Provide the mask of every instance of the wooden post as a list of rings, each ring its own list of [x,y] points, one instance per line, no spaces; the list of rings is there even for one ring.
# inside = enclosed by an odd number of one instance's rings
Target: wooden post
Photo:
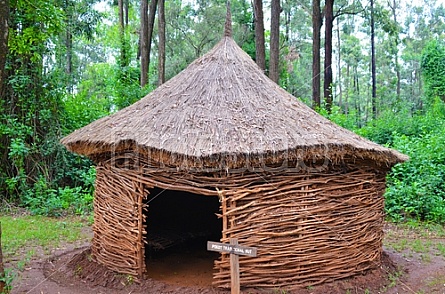
[[[230,238],[230,245],[223,243],[208,241],[207,244],[207,250],[225,253],[230,253],[230,264],[231,286],[231,294],[240,294],[240,278],[239,255],[255,257],[257,256],[257,248],[253,247],[242,246],[238,244],[238,240],[235,238]]]
[[[232,254],[234,253],[230,254],[230,261],[231,281],[231,294],[240,294],[240,280],[239,259],[239,255],[237,254]],[[230,238],[230,245],[238,245],[238,240],[235,238]]]
[[[5,276],[3,261],[2,249],[1,240],[1,236],[2,232],[1,227],[1,221],[0,223],[0,293],[3,293],[5,285],[4,279],[3,279]]]
[[[138,230],[137,253],[137,257],[139,266],[138,269],[138,278],[142,278],[142,276],[145,271],[145,256],[144,249],[145,251],[143,236],[143,219],[144,221],[143,210],[144,188],[143,183],[139,182],[140,183],[136,183],[136,187],[134,187],[136,192],[135,199],[137,202],[138,214],[137,218],[138,222]]]

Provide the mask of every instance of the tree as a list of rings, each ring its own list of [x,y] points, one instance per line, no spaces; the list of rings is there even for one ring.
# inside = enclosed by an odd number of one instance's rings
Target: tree
[[[280,4],[280,0],[272,0],[271,5],[271,22],[270,45],[270,57],[269,72],[269,76],[274,82],[278,83],[279,79],[279,41],[280,29],[279,31],[280,23],[280,15],[281,9]]]
[[[370,3],[371,9],[370,13],[371,21],[371,70],[372,92],[372,99],[371,97],[372,112],[373,118],[376,119],[377,115],[376,91],[376,69],[375,48],[375,39],[374,32],[375,28],[374,17],[374,0],[371,0]]]
[[[165,4],[164,0],[159,0],[158,3],[158,31],[159,39],[158,66],[158,85],[164,84],[165,80],[165,8]]]
[[[140,39],[139,43],[140,49],[140,66],[141,70],[140,77],[140,86],[143,87],[147,84],[148,80],[148,66],[149,62],[148,49],[148,0],[141,0],[140,5]]]
[[[326,110],[330,113],[331,111],[333,98],[332,87],[333,80],[332,69],[332,36],[334,15],[333,10],[334,0],[326,0],[324,13],[325,17],[325,48],[324,71],[324,97],[326,105]]]
[[[148,80],[148,75],[150,60],[151,46],[155,17],[157,4],[158,0],[151,0],[147,17],[147,0],[141,0],[141,26],[140,35],[141,57],[141,73],[140,84],[142,88],[147,84]]]
[[[397,95],[397,100],[400,100],[401,90],[401,79],[400,66],[398,58],[399,53],[398,49],[399,41],[399,31],[397,31],[397,35],[395,37],[395,45],[394,43],[395,51],[394,58],[395,66],[397,81],[396,93]],[[389,0],[388,1],[388,3],[392,12],[394,24],[398,24],[397,17],[397,8],[398,8],[396,0],[393,0],[392,4]]]
[[[19,0],[8,3],[10,7],[8,46],[8,67],[5,73],[9,83],[3,83],[2,97],[5,102],[2,106],[4,115],[0,118],[0,172],[2,176],[0,180],[0,186],[1,194],[7,199],[14,201],[20,199],[25,203],[33,197],[32,188],[38,182],[51,183],[57,177],[60,165],[56,164],[58,148],[56,144],[60,131],[59,127],[61,110],[60,103],[63,90],[58,87],[60,80],[55,82],[44,61],[51,59],[48,50],[55,39],[64,31],[64,15],[62,9],[51,0],[40,0],[31,2]]]
[[[313,62],[312,67],[312,92],[313,108],[320,107],[321,103],[320,94],[320,67],[320,55],[321,39],[320,32],[322,24],[322,16],[320,6],[320,0],[312,0],[312,22],[313,34],[312,38],[313,42],[312,49],[312,58]]]
[[[125,19],[126,19],[124,11],[124,0],[118,0],[118,4],[119,26],[119,33],[121,45],[120,52],[120,65],[122,68],[128,65],[129,61],[128,51],[127,44],[125,29]]]
[[[78,69],[83,66],[79,61],[79,56],[84,56],[89,54],[82,53],[79,52],[85,43],[82,39],[89,41],[91,41],[96,31],[97,25],[102,17],[100,13],[93,9],[93,6],[98,0],[66,0],[61,2],[61,5],[65,14],[64,32],[59,38],[60,40],[55,45],[59,48],[55,51],[61,53],[56,55],[56,66],[63,67],[64,75],[63,79],[68,93],[73,94],[76,83],[78,82],[82,72]]]
[[[338,1],[335,3],[339,2],[339,6],[336,12],[334,14],[334,0],[326,0],[324,9],[325,27],[325,41],[324,78],[324,94],[325,104],[326,110],[330,113],[332,108],[333,100],[333,81],[332,60],[333,44],[332,46],[333,38],[333,24],[335,19],[345,14],[352,15],[358,14],[360,10],[359,10],[354,0],[351,5],[350,3],[343,1]],[[340,38],[339,31],[338,32],[338,45],[339,47],[341,42]],[[340,64],[338,71],[340,76]],[[340,61],[340,54],[339,56],[339,63]],[[341,91],[341,84],[340,86],[340,93]]]
[[[9,0],[0,0],[0,97],[2,97],[3,91],[2,92],[5,74],[5,69],[6,60],[8,49],[8,34],[9,28],[8,30],[9,8]]]
[[[264,24],[263,7],[262,0],[254,0],[253,4],[254,6],[254,20],[255,34],[256,62],[259,67],[264,71],[266,69],[265,46]]]
[[[437,40],[431,40],[426,46],[422,52],[422,57],[421,64],[422,74],[424,78],[425,82],[425,91],[430,102],[436,97],[438,97],[444,101],[445,101],[445,43]]]

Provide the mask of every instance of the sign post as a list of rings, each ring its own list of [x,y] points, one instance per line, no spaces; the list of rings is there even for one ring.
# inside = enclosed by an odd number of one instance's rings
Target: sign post
[[[230,262],[231,284],[231,294],[240,294],[240,280],[239,259],[239,255],[243,255],[247,256],[256,257],[257,253],[257,248],[251,247],[242,246],[238,244],[238,240],[235,238],[230,238],[230,244],[208,241],[207,246],[207,250],[225,253],[230,253]]]
[[[231,283],[231,293],[234,294],[239,294],[240,292],[240,281],[239,260],[239,256],[240,255],[231,253],[230,256],[230,263]],[[234,238],[230,238],[230,245],[237,246],[238,244],[238,240]]]

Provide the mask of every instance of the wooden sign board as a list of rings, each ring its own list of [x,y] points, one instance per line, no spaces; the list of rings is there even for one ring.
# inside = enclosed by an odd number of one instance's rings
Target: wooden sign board
[[[257,248],[238,245],[234,245],[216,242],[208,241],[207,244],[207,250],[212,251],[227,253],[246,256],[255,257],[257,256]]]

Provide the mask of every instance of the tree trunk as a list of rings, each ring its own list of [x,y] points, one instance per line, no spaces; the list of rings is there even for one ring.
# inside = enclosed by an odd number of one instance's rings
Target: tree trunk
[[[72,70],[72,50],[73,52],[72,45],[72,41],[71,24],[71,20],[68,20],[68,24],[66,30],[66,38],[65,42],[66,50],[66,66],[65,70],[66,76],[66,88],[69,93],[73,93]]]
[[[343,100],[342,81],[341,61],[341,44],[340,27],[339,18],[337,18],[337,32],[338,52],[338,65],[337,63],[338,71],[338,75],[339,95],[339,106],[341,110],[342,108]]]
[[[148,0],[141,0],[140,5],[140,42],[139,40],[140,46],[140,60],[141,64],[140,66],[141,70],[140,77],[140,84],[141,88],[147,84],[148,80],[148,66],[149,62],[148,49]]]
[[[123,1],[125,0],[118,0],[118,8],[119,22],[119,26],[120,46],[121,46],[120,51],[120,63],[119,63],[121,67],[124,67],[126,62],[127,57],[126,50],[125,33],[124,12],[124,8]]]
[[[279,39],[280,29],[279,31],[280,23],[280,15],[281,9],[280,4],[280,0],[271,0],[271,21],[270,44],[270,55],[269,74],[269,78],[278,84],[279,78]]]
[[[372,107],[372,114],[374,119],[376,119],[377,115],[376,96],[376,63],[375,56],[374,31],[375,27],[374,20],[374,0],[370,0],[371,10],[371,65],[372,87],[372,97],[371,101]]]
[[[124,3],[124,7],[125,23],[125,27],[128,27],[129,21],[129,1],[131,0],[123,0],[125,1]]]
[[[5,67],[8,49],[8,30],[9,8],[9,0],[0,0],[0,97],[3,97],[3,87],[5,76]]]
[[[400,99],[401,83],[401,78],[400,67],[398,59],[398,51],[399,35],[397,34],[395,38],[395,48],[396,46],[395,55],[395,65],[397,81],[396,91],[397,95],[397,100],[399,103]],[[396,15],[397,4],[396,0],[393,0],[393,2],[390,6],[393,16],[394,24],[398,24]]]
[[[320,107],[321,103],[320,96],[320,42],[320,33],[322,22],[321,12],[320,7],[320,0],[312,0],[312,16],[313,38],[312,53],[313,57],[312,72],[312,90],[313,108]]]
[[[264,24],[263,7],[262,0],[254,0],[254,17],[255,37],[256,59],[257,64],[263,71],[266,69],[265,52],[265,45]]]
[[[285,41],[288,42],[289,42],[290,38],[290,31],[291,17],[291,13],[289,9],[284,9],[285,18],[284,16],[285,22]],[[287,3],[286,2],[286,7],[288,7],[291,5]]]
[[[148,21],[148,46],[147,50],[148,58],[148,69],[149,71],[150,58],[151,50],[152,38],[154,26],[156,11],[158,0],[151,0],[149,8]]]
[[[164,0],[159,0],[158,5],[158,26],[159,42],[158,65],[158,84],[159,86],[165,82],[165,14],[164,7],[165,9],[165,4]]]
[[[148,76],[150,60],[151,48],[151,44],[153,31],[157,5],[158,1],[156,0],[151,0],[149,8],[148,17],[147,16],[147,10],[146,6],[148,0],[141,0],[141,62],[141,87],[144,87],[148,82]],[[142,24],[144,21],[144,25]]]
[[[333,20],[334,20],[333,13],[333,8],[334,0],[326,0],[325,3],[325,48],[324,71],[324,97],[328,113],[331,113],[333,96],[332,89],[333,78],[332,69],[332,42]]]

